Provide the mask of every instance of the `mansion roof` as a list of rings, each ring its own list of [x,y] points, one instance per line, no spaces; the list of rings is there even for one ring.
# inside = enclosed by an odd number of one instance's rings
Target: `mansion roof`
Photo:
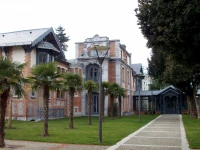
[[[47,35],[47,31],[50,29],[48,28],[44,28],[40,29],[37,29],[27,30],[12,32],[4,33],[0,33],[0,46],[9,46],[26,45],[30,45],[34,46],[34,43],[35,45],[37,39],[42,35],[46,33]]]
[[[19,46],[28,45],[31,49],[31,47],[35,47],[47,49],[51,49],[52,50],[60,53],[63,60],[64,58],[65,60],[65,56],[60,44],[56,35],[53,30],[53,28],[41,28],[39,29],[34,29],[18,31],[5,33],[0,33],[0,47]]]

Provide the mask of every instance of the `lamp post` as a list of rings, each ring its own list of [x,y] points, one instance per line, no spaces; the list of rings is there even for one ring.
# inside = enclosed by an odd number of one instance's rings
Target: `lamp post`
[[[98,135],[98,139],[101,144],[102,140],[102,110],[101,106],[102,100],[101,102],[102,98],[102,65],[105,58],[108,53],[109,49],[109,41],[107,37],[105,38],[108,40],[104,41],[99,41],[95,43],[94,44],[92,50],[95,50],[97,55],[98,62],[99,62],[100,69],[99,73],[100,71],[99,84],[99,124]]]
[[[137,81],[140,81],[139,84],[139,111],[138,109],[139,113],[138,118],[138,122],[141,123],[141,100],[140,96],[141,84],[141,80],[145,77],[143,74],[136,74],[136,76],[139,80]]]

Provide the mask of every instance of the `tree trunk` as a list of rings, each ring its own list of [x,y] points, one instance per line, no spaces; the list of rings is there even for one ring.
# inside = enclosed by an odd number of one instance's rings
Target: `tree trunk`
[[[190,116],[191,118],[195,118],[196,116],[196,109],[194,99],[195,98],[191,95],[187,95],[187,97],[190,107]]]
[[[73,120],[73,107],[74,109],[73,105],[74,93],[74,91],[70,90],[69,93],[69,106],[70,104],[69,110],[70,108],[69,113],[70,111],[69,118],[69,127],[70,129],[74,129]]]
[[[113,121],[113,108],[114,98],[115,97],[111,96],[111,118]]]
[[[90,91],[88,91],[88,125],[89,125],[93,124],[91,122],[91,103],[92,99],[91,101],[92,97],[92,92]]]
[[[101,110],[102,110],[101,113],[102,113],[102,123],[104,121],[105,93],[104,90],[102,90]],[[102,88],[103,89],[103,88]]]
[[[199,121],[200,119],[200,105],[196,96],[197,91],[196,90],[196,85],[197,84],[193,83],[193,94],[196,106],[197,117]]]
[[[121,96],[119,96],[119,109],[118,118],[121,118]]]
[[[8,128],[11,129],[12,127],[12,104],[13,94],[13,90],[11,87],[10,94],[10,98],[9,111],[8,124]]]
[[[44,136],[48,136],[49,135],[48,130],[48,123],[49,109],[48,101],[49,97],[49,89],[48,85],[45,85],[43,90],[44,90],[43,96],[43,100],[44,106],[43,104],[44,114],[44,131],[42,135]]]
[[[1,148],[5,147],[5,143],[4,139],[5,135],[4,128],[5,130],[5,117],[7,102],[8,96],[9,98],[9,93],[10,89],[9,89],[5,91],[0,95],[0,146]]]
[[[191,112],[191,105],[189,99],[187,97],[188,109],[188,113],[190,116]]]

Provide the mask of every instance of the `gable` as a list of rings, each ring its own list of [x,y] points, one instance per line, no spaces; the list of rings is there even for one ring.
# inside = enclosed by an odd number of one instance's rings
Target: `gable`
[[[174,87],[174,86],[171,85],[166,88],[157,93],[157,95],[166,95],[167,94],[172,95],[176,95],[180,93],[179,90]]]
[[[6,33],[0,33],[0,45],[1,47],[16,46],[21,46],[23,47],[25,51],[30,51],[34,48],[38,48],[38,44],[41,48],[41,44],[44,48],[45,45],[47,49],[49,49],[50,47],[51,50],[56,51],[59,53],[59,58],[64,59],[65,59],[65,56],[58,39],[53,30],[53,28],[43,28],[39,29],[35,29],[19,31]],[[44,43],[45,41],[45,44]]]

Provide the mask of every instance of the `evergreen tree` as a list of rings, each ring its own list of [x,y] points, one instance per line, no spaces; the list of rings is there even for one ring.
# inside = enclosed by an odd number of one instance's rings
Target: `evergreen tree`
[[[200,61],[199,57],[200,41],[200,5],[199,1],[195,0],[186,1],[184,0],[139,0],[138,2],[139,4],[136,10],[139,25],[143,34],[148,40],[147,46],[153,49],[151,59],[149,62],[149,67],[151,75],[155,78],[165,82],[173,84],[177,86],[185,91],[188,97],[192,97],[195,101],[198,113],[198,117],[200,120],[200,105],[197,100],[195,91],[196,87],[199,82],[198,78],[200,71]]]
[[[70,40],[68,35],[67,37],[65,31],[64,33],[65,29],[61,26],[60,25],[57,29],[56,27],[56,34],[58,38],[62,48],[62,50],[67,51],[68,44],[67,46],[66,42],[68,42]]]

